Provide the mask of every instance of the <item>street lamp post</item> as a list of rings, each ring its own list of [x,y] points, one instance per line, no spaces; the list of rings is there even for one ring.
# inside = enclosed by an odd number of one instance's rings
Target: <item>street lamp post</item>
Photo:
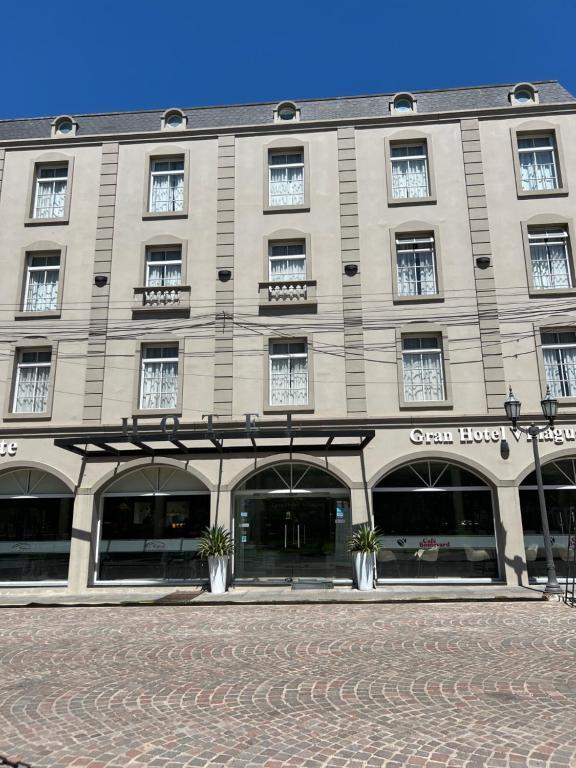
[[[548,423],[544,426],[537,426],[533,423],[527,427],[523,427],[517,424],[521,409],[521,401],[516,399],[510,386],[508,398],[504,402],[506,414],[514,429],[530,436],[532,443],[539,501],[546,559],[547,577],[547,583],[544,590],[545,594],[559,595],[563,592],[557,580],[550,537],[549,526],[542,477],[538,443],[538,436],[543,432],[552,427],[558,411],[558,401],[551,397],[549,387],[547,387],[546,395],[541,402],[542,411]]]

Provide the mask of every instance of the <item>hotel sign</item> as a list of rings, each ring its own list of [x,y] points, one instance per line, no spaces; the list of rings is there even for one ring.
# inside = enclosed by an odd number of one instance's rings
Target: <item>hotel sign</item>
[[[509,432],[518,443],[523,438],[529,442],[533,439],[528,435],[524,435],[517,429],[502,426],[495,428],[459,427],[453,430],[427,431],[417,428],[410,431],[410,441],[416,445],[426,445],[477,444],[498,443],[508,439]],[[538,441],[544,443],[548,442],[557,445],[576,441],[576,427],[554,427],[546,430],[539,435]]]
[[[0,440],[0,457],[11,456],[15,456],[18,448],[17,442],[7,442],[4,440]]]

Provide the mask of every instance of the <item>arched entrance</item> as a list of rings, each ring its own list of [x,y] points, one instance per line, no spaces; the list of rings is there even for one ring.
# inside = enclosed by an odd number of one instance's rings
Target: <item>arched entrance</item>
[[[210,494],[205,485],[189,472],[170,466],[156,465],[125,472],[111,484],[102,495],[96,563],[96,580],[100,582],[120,581],[141,583],[146,582],[204,580],[208,578],[207,563],[198,556],[198,543],[202,530],[209,525],[210,511]]]
[[[374,521],[381,534],[382,548],[377,557],[378,577],[392,579],[485,579],[498,578],[499,573],[494,524],[492,491],[485,481],[469,470],[445,461],[428,461],[424,460],[405,464],[385,476],[374,488],[373,497]]]
[[[347,546],[351,529],[350,495],[347,487],[333,475],[319,467],[298,462],[270,466],[253,474],[238,487],[234,494],[235,579],[275,579],[290,580],[297,577],[328,578],[350,578],[351,568]]]
[[[573,558],[573,552],[569,550],[576,546],[576,458],[566,458],[549,462],[542,466],[542,474],[550,532],[557,576],[562,579],[567,576],[569,557]],[[526,559],[528,574],[531,579],[537,580],[541,578],[545,580],[547,575],[542,527],[535,473],[531,472],[520,484],[520,499]]]
[[[74,495],[64,482],[50,473],[37,468],[22,468],[0,473],[0,583],[67,582],[68,572]]]

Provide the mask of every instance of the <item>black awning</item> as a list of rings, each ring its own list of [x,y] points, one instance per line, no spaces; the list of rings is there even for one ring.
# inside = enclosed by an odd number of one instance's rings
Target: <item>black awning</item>
[[[161,431],[137,432],[120,430],[108,433],[97,433],[92,436],[83,435],[54,439],[54,445],[86,458],[130,458],[151,456],[166,457],[179,457],[195,455],[211,455],[297,453],[330,453],[362,451],[374,437],[375,430],[355,428],[292,426],[285,428],[259,427],[228,429],[179,429],[168,432]]]

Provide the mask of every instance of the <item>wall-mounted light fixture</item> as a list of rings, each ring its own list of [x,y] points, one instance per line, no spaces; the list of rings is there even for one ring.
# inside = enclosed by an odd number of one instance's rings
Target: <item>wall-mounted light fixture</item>
[[[489,256],[483,255],[485,256],[478,256],[476,259],[476,264],[479,269],[484,269],[488,268],[491,264],[491,259]]]
[[[232,274],[231,270],[225,269],[220,269],[218,272],[218,277],[220,281],[225,282],[226,282],[231,279]]]
[[[96,275],[94,279],[94,282],[97,287],[101,288],[108,284],[108,276],[104,275]]]
[[[358,266],[355,264],[346,264],[344,268],[344,272],[348,277],[352,277],[356,275],[358,271]]]

